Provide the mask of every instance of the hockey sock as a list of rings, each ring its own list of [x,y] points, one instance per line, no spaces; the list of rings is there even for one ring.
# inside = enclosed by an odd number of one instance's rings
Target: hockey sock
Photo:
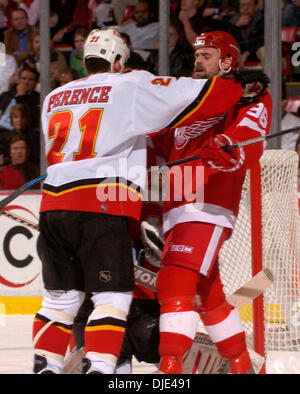
[[[160,341],[159,352],[162,357],[167,356],[175,356],[180,360],[186,352],[192,345],[196,331],[199,319],[198,313],[194,309],[193,300],[195,293],[196,286],[199,274],[191,270],[176,266],[166,265],[160,271],[158,276],[157,285],[158,297],[161,305],[160,326]],[[166,363],[169,365],[173,363],[169,361]]]
[[[243,329],[239,313],[237,309],[225,302],[224,304],[214,310],[201,314],[202,319],[208,334],[216,346],[220,355],[225,358],[229,359],[233,371],[241,371],[233,373],[244,373],[252,367],[249,355],[247,350],[245,333]]]
[[[132,297],[131,291],[127,293],[115,292],[104,292],[102,293],[95,293],[92,298],[95,307],[88,320],[85,330],[85,343],[86,357],[90,362],[89,371],[97,371],[107,374],[114,373],[117,360],[119,356],[124,336],[127,317]]]
[[[199,312],[208,334],[216,346],[220,355],[225,358],[229,359],[230,362],[234,360],[239,360],[240,355],[248,354],[246,344],[245,335],[240,316],[239,311],[227,302],[224,294],[223,287],[219,273],[218,265],[216,263],[209,278],[201,277],[198,283],[198,293],[201,299],[201,304]],[[242,359],[245,360],[243,355]]]
[[[64,357],[71,338],[73,321],[82,301],[83,297],[82,293],[73,290],[68,292],[52,291],[46,291],[42,304],[42,308],[38,312],[35,317],[33,325],[33,338],[34,352],[35,356],[42,356],[46,361],[46,366],[42,367],[58,374],[63,366]],[[39,373],[39,369],[40,357],[35,357],[34,364],[34,372]]]
[[[63,312],[52,310],[46,310],[43,308],[36,314],[33,325],[33,331],[34,353],[37,355],[43,355],[48,361],[47,369],[52,369],[49,365],[55,365],[55,373],[59,373],[59,369],[63,367],[63,361],[69,343],[72,330],[72,321],[69,315],[61,313]],[[51,318],[45,317],[46,313],[48,316],[52,315]]]

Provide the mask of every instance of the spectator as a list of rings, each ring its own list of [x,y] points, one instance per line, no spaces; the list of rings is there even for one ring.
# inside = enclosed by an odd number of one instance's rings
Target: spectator
[[[0,131],[6,131],[13,130],[10,120],[10,111],[11,107],[19,103],[25,104],[29,106],[31,110],[32,118],[32,128],[39,128],[39,117],[40,95],[35,89],[39,78],[39,73],[33,68],[26,67],[22,69],[19,73],[19,80],[15,89],[14,87],[0,95]]]
[[[1,143],[8,146],[10,140],[14,135],[18,134],[22,134],[23,130],[27,129],[31,123],[31,115],[30,108],[25,104],[16,104],[10,108],[10,121],[12,129],[8,131],[2,130],[1,135]]]
[[[230,11],[236,13],[238,13],[239,7],[239,0],[208,0],[205,8],[203,12],[203,16],[206,17],[213,17],[217,18],[219,14],[223,12],[226,14]]]
[[[13,169],[17,170],[23,177],[25,181],[24,183],[35,178],[39,175],[39,166],[33,163],[28,160],[29,154],[29,150],[26,138],[24,136],[16,135],[10,140],[9,151],[10,163]],[[40,188],[38,184],[36,188]]]
[[[4,33],[4,42],[6,49],[6,53],[13,55],[16,59],[19,64],[29,53],[33,48],[33,40],[34,28],[29,25],[27,13],[24,9],[18,8],[13,11],[12,16],[12,22],[13,28],[7,29]]]
[[[14,9],[18,8],[18,3],[12,0],[0,0],[0,41],[3,42],[4,40],[4,32],[7,28],[11,28],[12,26],[12,20],[11,22],[12,17],[12,13]]]
[[[232,32],[236,39],[241,50],[241,57],[239,63],[240,69],[244,68],[246,61],[253,61],[257,62],[260,60],[257,56],[257,51],[264,46],[264,19],[263,12],[259,8],[259,4],[258,0],[239,0],[239,13],[233,16],[229,21],[233,28]]]
[[[109,24],[111,20],[111,17],[110,19],[112,8],[113,10],[112,0],[89,0],[88,5],[91,16],[90,15],[91,21],[91,23],[94,28],[105,29]]]
[[[0,39],[2,43],[4,38],[3,34],[7,27],[7,8],[8,0],[0,0]]]
[[[296,27],[300,26],[300,0],[282,0],[282,6],[283,4],[282,13],[282,27]]]
[[[51,37],[54,44],[66,44],[73,45],[73,35],[76,28],[83,27],[88,28],[89,24],[89,12],[88,5],[86,0],[51,0],[50,7],[50,13],[52,13],[52,20],[54,15],[56,16],[56,24],[50,28]]]
[[[1,72],[0,73],[0,93],[7,91],[14,82],[14,80],[12,76],[17,72],[18,66],[15,57],[11,55],[7,54],[5,54],[5,65],[0,68]]]
[[[170,0],[170,18],[172,19],[176,17],[177,17],[178,14],[180,10],[180,4],[181,0]]]
[[[61,73],[59,79],[59,86],[62,86],[69,82],[70,82],[79,78],[77,71],[69,67],[66,67]]]
[[[50,85],[53,90],[57,85],[59,80],[59,76],[63,69],[66,69],[67,63],[65,56],[58,50],[51,48],[50,57]],[[33,36],[33,49],[29,55],[24,59],[21,65],[24,66],[28,66],[34,68],[40,73],[40,33],[37,29]]]
[[[123,19],[125,12],[126,7],[129,6],[136,6],[138,2],[138,0],[112,0],[113,8],[114,19],[118,25],[122,25]]]
[[[6,156],[6,151],[3,145],[0,144],[0,190],[13,190],[17,189],[22,186],[25,182],[25,180],[23,176],[9,164]]]
[[[135,69],[146,69],[146,64],[142,56],[138,53],[134,51],[133,52],[131,41],[129,35],[125,33],[120,33],[120,34],[123,38],[127,44],[127,45],[130,49],[130,54],[128,59],[126,63],[126,68]]]
[[[208,28],[205,25],[206,20],[203,16],[203,12],[206,5],[206,1],[192,0],[181,0],[181,7],[177,18],[174,19],[170,22],[175,25],[178,32],[179,38],[178,43],[193,53],[193,49],[192,46],[196,37]]]
[[[281,130],[285,130],[299,126],[299,130],[300,128],[300,98],[292,96],[289,97],[284,110],[281,122]],[[282,136],[281,141],[281,148],[283,149],[294,150],[295,144],[299,135],[298,131],[294,133],[289,133]]]
[[[170,76],[176,77],[185,76],[191,76],[193,71],[194,56],[182,46],[178,44],[179,36],[175,26],[171,25],[169,27],[169,72]],[[160,74],[158,73],[158,50],[155,50],[148,58],[146,64],[149,71],[156,75]]]
[[[216,30],[227,30],[227,23],[230,18],[234,15],[238,13],[239,7],[239,0],[208,0],[205,8],[203,12],[203,16],[207,19],[211,29]]]
[[[31,26],[35,26],[38,24],[40,16],[40,0],[15,0],[15,4],[16,2],[20,8],[24,8],[27,13],[28,17],[28,22]]]
[[[10,113],[11,123],[14,129],[11,136],[17,135],[25,137],[27,141],[30,154],[29,155],[29,160],[39,165],[40,159],[40,134],[38,129],[32,129],[31,124],[31,114],[30,109],[27,105],[23,104],[17,104],[11,108]]]
[[[88,29],[82,28],[80,28],[75,31],[74,36],[74,44],[75,48],[70,57],[70,64],[71,68],[77,71],[78,75],[79,78],[86,77],[87,75],[87,71],[84,64],[83,59],[83,54],[84,44],[89,33]]]
[[[156,49],[156,45],[159,40],[159,22],[153,22],[153,14],[150,7],[149,3],[145,0],[139,0],[135,8],[134,15],[134,21],[123,26],[119,30],[120,33],[124,33],[128,34],[131,40],[133,50],[152,50]]]
[[[21,135],[21,134],[25,134],[29,127],[31,123],[31,115],[30,108],[25,104],[16,104],[15,106],[11,107],[10,112],[11,124],[13,125],[15,133]]]

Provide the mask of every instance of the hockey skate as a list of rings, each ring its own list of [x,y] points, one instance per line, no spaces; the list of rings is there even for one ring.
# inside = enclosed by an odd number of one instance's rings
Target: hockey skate
[[[48,368],[47,367],[47,361],[46,357],[39,355],[35,354],[34,357],[34,366],[33,370],[34,374],[56,374],[54,371]]]
[[[92,369],[91,365],[91,361],[87,358],[83,358],[82,361],[82,373],[85,374],[103,374],[100,371]]]
[[[250,357],[248,351],[246,351],[237,357],[230,359],[229,362],[231,368],[229,372],[229,374],[255,374]]]
[[[161,360],[160,366],[158,371],[156,372],[159,374],[181,374],[182,372],[182,361],[183,363],[182,357],[170,356],[163,356]]]

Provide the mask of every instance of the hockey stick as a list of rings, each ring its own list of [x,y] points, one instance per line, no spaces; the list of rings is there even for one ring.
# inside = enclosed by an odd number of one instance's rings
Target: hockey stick
[[[223,150],[227,151],[233,149],[239,148],[245,146],[255,143],[260,142],[276,137],[296,131],[300,130],[300,126],[292,128],[277,133],[268,135],[263,137],[259,137],[246,141],[236,144],[222,147]],[[29,188],[45,179],[47,174],[44,174],[26,183],[21,187],[5,198],[0,201],[0,211],[7,205]],[[148,173],[152,171],[158,167],[158,169],[166,167],[171,167],[177,165],[186,163],[195,160],[202,158],[200,155],[195,155],[189,157],[170,162],[157,166],[152,167],[147,170]]]
[[[12,212],[8,211],[4,209],[1,209],[0,212],[0,216],[3,215],[8,217],[22,224],[35,230],[39,231],[39,228],[37,224],[16,214]]]
[[[46,178],[46,174],[44,174],[26,183],[21,187],[5,198],[0,201],[0,209],[2,209],[20,195],[25,191],[34,185],[38,183]]]
[[[233,149],[239,148],[245,146],[246,146],[259,142],[265,141],[270,139],[276,137],[290,133],[295,131],[300,130],[300,126],[296,127],[295,127],[279,132],[280,133],[271,134],[261,137],[254,138],[247,141],[241,142],[236,144],[223,147],[222,149],[226,151]]]
[[[259,142],[261,142],[269,139],[300,130],[300,126],[296,127],[294,127],[280,132],[278,133],[268,135],[263,137],[259,137],[242,142],[237,144],[232,145],[228,145],[221,148],[226,151],[227,151],[249,145]],[[163,164],[158,166],[154,166],[148,169],[147,172],[148,173],[154,170],[159,169],[166,167],[170,167],[181,164],[187,163],[191,161],[197,160],[201,158],[201,155],[195,155],[193,156],[192,156],[181,159]]]
[[[246,283],[232,294],[226,297],[227,302],[239,309],[243,306],[249,303],[254,299],[261,294],[270,287],[270,285],[274,282],[274,278],[273,274],[269,268],[265,268],[258,273],[253,277]],[[134,266],[135,282],[153,291],[156,291],[155,283],[157,274],[141,266],[136,265]]]
[[[239,309],[240,308],[250,302],[255,298],[264,292],[274,281],[274,277],[270,269],[266,268],[258,273],[245,284],[240,288],[226,298],[229,303]],[[138,265],[134,265],[134,270],[135,282],[153,291],[156,291],[156,286],[155,286],[157,274],[143,267]],[[11,212],[1,210],[1,214],[3,214],[10,218],[38,231],[39,231],[38,225]]]

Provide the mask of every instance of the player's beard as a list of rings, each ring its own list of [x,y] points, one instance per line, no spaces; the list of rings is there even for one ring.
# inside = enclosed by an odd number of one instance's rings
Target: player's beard
[[[193,78],[196,79],[211,79],[215,74],[208,72],[205,68],[201,67],[198,66],[194,67]]]

